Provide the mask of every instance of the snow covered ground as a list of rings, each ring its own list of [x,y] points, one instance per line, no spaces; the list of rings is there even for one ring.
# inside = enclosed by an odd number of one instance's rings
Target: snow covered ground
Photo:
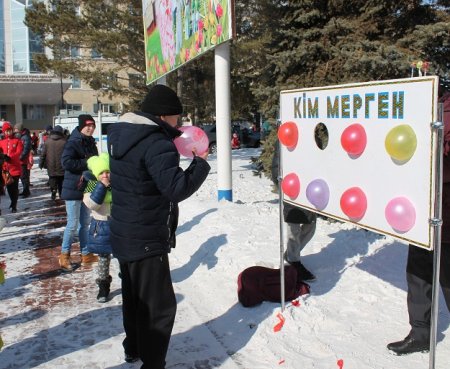
[[[271,181],[253,175],[250,157],[259,155],[258,149],[233,150],[233,202],[217,202],[217,161],[215,156],[210,156],[212,171],[206,182],[198,192],[180,205],[180,221],[176,248],[170,255],[173,280],[178,302],[178,312],[167,360],[167,369],[204,369],[211,368],[234,369],[267,369],[274,368],[297,369],[339,369],[338,360],[343,360],[343,369],[428,369],[429,355],[421,353],[400,357],[389,354],[386,343],[404,338],[409,330],[406,300],[405,265],[407,246],[393,239],[366,231],[349,224],[319,220],[316,234],[304,251],[304,264],[317,275],[317,281],[311,283],[311,294],[299,297],[299,307],[287,302],[283,315],[286,320],[281,331],[275,333],[273,328],[279,321],[280,304],[266,302],[254,308],[243,308],[237,300],[237,276],[245,268],[256,265],[279,267],[279,231],[278,196],[272,192]],[[19,201],[18,214],[8,213],[9,197],[2,197],[1,208],[8,224],[0,234],[0,261],[5,261],[7,266],[6,283],[0,287],[0,329],[5,345],[0,355],[0,368],[140,368],[140,362],[128,364],[123,361],[122,341],[124,337],[121,316],[121,297],[117,261],[112,262],[112,299],[104,305],[96,301],[95,269],[81,267],[71,274],[60,274],[57,262],[65,215],[63,201],[52,202],[46,183],[46,173],[35,167],[32,171],[32,197]],[[450,368],[450,316],[441,295],[440,299],[436,369]]]

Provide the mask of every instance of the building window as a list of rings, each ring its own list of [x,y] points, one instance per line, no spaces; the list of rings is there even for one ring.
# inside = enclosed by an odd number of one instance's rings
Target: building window
[[[70,58],[79,58],[80,56],[80,48],[76,46],[72,46],[70,49]]]
[[[23,105],[23,119],[28,120],[37,120],[44,119],[45,117],[45,112],[44,105]]]
[[[44,54],[44,48],[42,44],[42,38],[39,36],[30,31],[29,32],[29,49],[30,69],[30,73],[40,73],[41,71],[36,64],[34,60],[34,57],[39,54]]]
[[[6,105],[0,105],[0,119],[5,120],[7,119]]]
[[[102,89],[106,90],[111,89],[116,83],[117,85],[117,75],[115,74],[111,74],[111,75],[107,77],[107,82],[102,84]]]
[[[5,29],[4,22],[4,13],[3,2],[4,1],[0,2],[0,73],[4,73],[5,71],[5,40],[4,27]]]
[[[102,54],[95,49],[91,49],[91,55],[92,59],[101,59],[103,58]]]
[[[144,83],[144,76],[141,74],[128,74],[129,80],[129,87],[132,88],[136,88],[140,86]]]
[[[13,73],[28,73],[29,64],[28,61],[28,30],[24,23],[25,13],[25,6],[17,1],[11,0],[10,4],[11,6],[11,35],[13,67]]]
[[[81,87],[81,80],[80,78],[76,76],[72,76],[72,81],[71,88],[74,89],[80,89]]]
[[[77,112],[82,111],[82,104],[66,104],[66,109],[70,112],[68,113],[75,111]]]
[[[112,114],[116,113],[117,110],[115,105],[113,104],[102,104],[101,102],[101,109],[102,113],[112,113]],[[98,104],[94,104],[93,107],[94,113],[96,113],[97,114],[99,110]]]

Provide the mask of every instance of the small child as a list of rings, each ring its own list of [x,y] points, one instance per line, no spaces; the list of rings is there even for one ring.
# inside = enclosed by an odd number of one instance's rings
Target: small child
[[[236,132],[232,135],[231,145],[232,149],[239,149],[240,147],[240,143],[239,138]]]
[[[110,183],[109,156],[107,153],[103,153],[98,156],[93,156],[88,159],[87,164],[90,171],[83,173],[83,178],[88,180],[84,195],[83,202],[91,211],[92,216],[89,230],[87,247],[90,253],[94,253],[99,255],[98,268],[98,277],[96,281],[99,287],[97,299],[99,302],[104,303],[108,300],[112,278],[109,273],[112,250],[110,240],[110,234],[109,219],[111,212],[111,205],[112,197]]]

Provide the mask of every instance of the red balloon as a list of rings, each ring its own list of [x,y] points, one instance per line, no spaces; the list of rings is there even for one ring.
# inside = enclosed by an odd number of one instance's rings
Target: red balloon
[[[283,193],[291,198],[297,198],[300,192],[300,181],[298,177],[295,173],[288,173],[283,179],[281,183],[281,186]]]
[[[357,123],[349,126],[344,130],[341,136],[341,144],[343,148],[348,154],[353,155],[360,155],[365,149],[367,142],[367,136],[364,127]]]
[[[287,147],[291,149],[295,147],[297,144],[299,135],[297,125],[293,122],[284,122],[279,128],[278,133],[278,137],[281,143]]]
[[[351,219],[361,219],[364,215],[366,211],[367,207],[367,200],[366,196],[362,190],[358,187],[353,187],[346,190],[342,195],[340,201],[340,206],[343,212]]]

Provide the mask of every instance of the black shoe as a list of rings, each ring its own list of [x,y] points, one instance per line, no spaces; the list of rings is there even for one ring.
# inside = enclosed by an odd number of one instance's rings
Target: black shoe
[[[298,261],[299,262],[293,262],[289,263],[297,269],[297,275],[298,281],[312,281],[316,280],[316,279],[315,275],[311,273],[308,269],[306,269],[302,263]]]
[[[429,352],[429,342],[419,341],[409,335],[401,341],[390,343],[387,346],[388,349],[397,355],[404,355],[413,353],[418,352]]]
[[[108,301],[108,297],[110,292],[110,286],[112,279],[110,275],[109,278],[105,280],[101,280],[97,279],[97,283],[99,287],[99,292],[97,296],[97,298],[98,302],[102,303],[106,303]]]
[[[56,200],[56,191],[52,191],[51,194],[51,198],[52,200]]]
[[[17,209],[16,208],[12,208],[11,211],[11,213],[17,213]]]
[[[30,191],[25,191],[27,192],[23,192],[20,194],[19,195],[24,198],[28,198],[31,194]]]
[[[133,363],[139,360],[139,357],[125,353],[125,361],[128,363]]]

